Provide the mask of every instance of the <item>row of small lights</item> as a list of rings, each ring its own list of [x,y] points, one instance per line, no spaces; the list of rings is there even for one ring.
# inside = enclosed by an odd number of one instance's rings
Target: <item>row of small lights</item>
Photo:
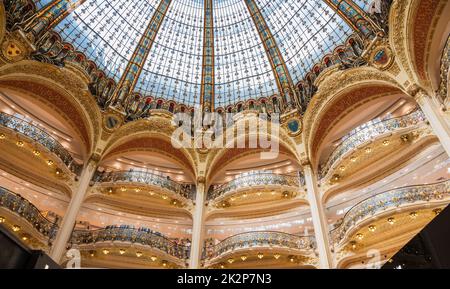
[[[25,144],[24,141],[20,140],[19,139],[16,143],[17,146],[21,148],[23,148]],[[41,156],[41,152],[39,150],[35,149],[33,150],[33,154],[37,157]],[[55,174],[58,176],[62,174],[62,170],[58,168],[55,169]],[[47,160],[46,162],[48,166],[52,166],[54,165],[54,161],[52,160]],[[6,135],[4,133],[0,133],[0,140],[2,140],[6,139]]]
[[[372,153],[373,149],[370,147],[366,147],[364,150],[366,154],[368,154]],[[336,182],[339,181],[341,177],[338,175],[334,175],[332,180]],[[356,156],[352,156],[350,159],[350,161],[354,163],[357,161],[357,157]],[[384,140],[383,142],[383,146],[388,146],[390,143],[390,141],[388,140]],[[339,169],[342,173],[343,172],[346,170],[346,167],[344,166],[340,166]]]
[[[243,194],[239,196],[231,197],[229,200],[233,202],[240,198],[244,199],[248,198],[248,194],[246,193]],[[286,199],[290,197],[290,193],[288,192],[284,192],[280,194],[282,195],[281,196]],[[264,194],[261,192],[259,192],[255,194],[259,197],[260,197]],[[271,196],[275,196],[276,194],[276,192],[270,192]],[[227,205],[224,201],[222,204],[222,207],[226,207]]]
[[[414,211],[409,214],[409,215],[411,219],[415,219],[419,216],[418,212]],[[389,217],[387,220],[388,224],[393,225],[396,223],[396,219],[393,217]],[[372,225],[368,226],[368,231],[372,233],[373,233],[376,231],[377,227],[375,225]],[[355,235],[358,240],[362,240],[364,238],[364,234],[362,233],[359,233]],[[357,246],[357,242],[355,241],[350,242],[351,245],[353,250],[355,250]],[[434,215],[438,215],[441,213],[442,209],[439,208],[432,211],[436,214]]]
[[[160,195],[163,200],[167,200],[169,197],[166,195],[158,194],[154,192],[149,192],[150,197],[151,196]],[[179,201],[174,199],[174,200],[171,201],[171,204],[177,206],[175,205],[179,205]],[[107,191],[107,193],[111,194],[114,193],[114,189],[112,188],[108,188]],[[134,191],[137,193],[138,193],[142,192],[142,189],[138,188],[132,189]],[[121,187],[120,190],[121,192],[125,192],[129,190],[125,187]]]
[[[111,251],[110,250],[105,248],[100,251],[105,255],[107,255],[111,253]],[[135,254],[137,258],[141,258],[145,255],[141,252],[139,251],[135,253]],[[126,253],[126,249],[119,249],[119,253],[120,255],[124,255]],[[155,256],[151,256],[150,259],[153,262],[157,262],[158,258]],[[164,266],[162,267],[167,267],[168,263],[168,262],[164,260],[160,263]],[[91,251],[90,254],[91,258],[95,256],[95,252]]]
[[[18,225],[15,224],[11,226],[12,231],[16,233],[18,233],[21,229],[22,228]],[[0,216],[0,224],[6,222],[6,218],[2,216]],[[30,238],[26,235],[24,235],[20,238],[24,241],[26,241]]]
[[[245,262],[248,258],[250,256],[246,255],[241,255],[238,260],[240,259],[243,262]],[[259,260],[261,260],[265,257],[264,253],[261,252],[256,255]],[[289,261],[293,263],[296,261],[296,260],[295,256],[288,256]],[[230,265],[232,264],[237,260],[234,258],[229,258],[227,261]],[[274,259],[279,260],[281,257],[281,255],[279,254],[274,254],[273,257]],[[224,264],[220,264],[221,269],[225,268],[225,266]]]

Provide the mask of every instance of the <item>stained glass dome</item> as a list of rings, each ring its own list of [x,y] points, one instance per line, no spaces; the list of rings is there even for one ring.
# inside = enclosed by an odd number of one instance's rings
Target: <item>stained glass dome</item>
[[[205,9],[206,0],[173,0],[168,2],[167,10],[161,16],[161,25],[157,28],[149,52],[134,88],[136,92],[156,98],[170,99],[191,106],[199,105],[201,98],[201,93],[205,80],[203,73],[210,73],[215,106],[222,107],[250,99],[258,99],[280,93],[276,78],[280,77],[274,69],[275,61],[283,61],[293,83],[299,82],[325,54],[332,52],[335,47],[344,43],[348,36],[353,33],[352,28],[324,0],[209,0],[212,5],[211,9]],[[162,0],[86,0],[53,29],[62,36],[64,41],[71,43],[78,51],[82,52],[110,77],[119,82],[132,58],[134,52],[157,10]],[[273,56],[267,41],[274,43],[281,55],[281,60]],[[210,55],[212,59],[211,69],[206,72],[204,55]],[[41,8],[50,2],[49,0],[35,0],[37,8]],[[363,9],[367,9],[368,1],[358,0],[353,1]],[[212,27],[205,24],[206,15],[211,15]],[[249,1],[256,5],[257,12],[251,9]],[[206,40],[210,40],[211,44],[205,50]]]

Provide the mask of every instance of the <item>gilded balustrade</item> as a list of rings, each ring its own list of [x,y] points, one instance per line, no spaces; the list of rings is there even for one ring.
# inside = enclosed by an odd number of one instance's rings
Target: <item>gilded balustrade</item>
[[[321,179],[325,178],[335,164],[349,153],[365,143],[366,143],[380,136],[410,127],[416,126],[426,121],[426,118],[421,110],[417,110],[412,113],[397,118],[393,118],[385,120],[377,120],[371,121],[356,128],[342,138],[340,143],[331,154],[326,163],[327,164],[320,169],[320,177]]]
[[[71,243],[80,246],[108,242],[112,243],[115,242],[127,242],[133,244],[140,244],[144,246],[147,246],[152,249],[157,249],[169,255],[177,258],[181,260],[185,260],[189,258],[190,250],[190,246],[177,243],[159,233],[146,228],[141,228],[137,229],[127,226],[122,226],[118,227],[114,226],[110,226],[103,229],[87,231],[75,230],[72,234]]]
[[[411,186],[392,190],[373,196],[362,201],[351,208],[344,216],[339,226],[334,229],[330,232],[331,236],[331,242],[337,245],[345,238],[348,231],[360,222],[365,219],[387,210],[410,205],[420,202],[442,201],[450,197],[450,181],[443,182],[429,185]]]
[[[118,171],[116,172],[99,172],[95,175],[93,179],[95,183],[135,183],[143,185],[147,185],[159,187],[170,191],[186,199],[194,200],[195,196],[195,185],[181,184],[174,181],[165,177],[148,172],[138,171]]]
[[[45,217],[42,214],[33,204],[19,195],[12,192],[4,188],[0,188],[0,206],[12,212],[17,214],[24,219],[30,224],[48,240],[49,244],[55,237],[58,229],[58,225],[56,223],[49,220]]]
[[[303,176],[298,176],[280,175],[262,171],[263,172],[255,172],[247,175],[239,176],[235,179],[229,182],[222,185],[216,186],[211,186],[208,193],[208,200],[214,200],[224,196],[232,192],[236,191],[240,189],[245,188],[256,186],[286,186],[290,187],[299,188],[305,184]]]
[[[79,175],[81,169],[80,165],[76,164],[70,153],[52,136],[48,133],[31,122],[5,113],[0,112],[0,126],[10,130],[32,140],[32,141],[41,145],[60,159],[64,164],[70,170],[74,173]]]
[[[289,234],[281,232],[267,231],[260,231],[258,232],[252,232],[244,233],[232,236],[222,241],[216,245],[208,247],[204,253],[204,259],[213,259],[230,252],[241,249],[256,247],[264,247],[271,248],[276,247],[297,250],[302,250],[306,251],[311,250],[315,247],[314,237],[310,236],[301,236]]]

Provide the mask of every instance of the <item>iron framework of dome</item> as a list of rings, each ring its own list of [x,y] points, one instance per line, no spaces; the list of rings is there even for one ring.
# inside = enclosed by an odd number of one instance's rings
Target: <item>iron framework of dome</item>
[[[366,42],[375,36],[382,29],[368,13],[369,1],[306,0],[278,1],[260,0],[135,0],[130,1],[92,0],[34,0],[34,16],[32,20],[23,19],[33,40],[41,45],[34,58],[42,61],[65,65],[66,61],[84,62],[92,77],[91,91],[103,109],[111,106],[122,109],[130,120],[145,117],[150,109],[166,108],[172,112],[189,110],[195,107],[202,107],[204,111],[233,112],[264,107],[265,112],[282,112],[293,109],[303,112],[314,92],[314,80],[323,69],[339,63],[345,66],[364,63],[360,56]],[[63,57],[57,53],[56,46],[66,51]]]

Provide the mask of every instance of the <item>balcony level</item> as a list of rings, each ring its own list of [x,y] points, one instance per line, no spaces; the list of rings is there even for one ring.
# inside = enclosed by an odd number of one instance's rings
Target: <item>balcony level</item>
[[[27,161],[39,161],[47,165],[51,171],[61,177],[64,173],[68,175],[79,175],[82,167],[74,160],[70,153],[57,139],[33,122],[4,113],[0,111],[0,140],[5,147],[15,144],[19,148],[25,149],[21,152],[34,156]]]
[[[132,211],[139,213],[150,212],[157,216],[161,216],[171,214],[189,216],[189,211],[192,207],[195,196],[195,186],[190,184],[184,184],[176,182],[167,177],[144,171],[131,171],[97,172],[92,181],[93,187],[88,195],[87,202],[94,202],[113,207],[121,208],[125,207]]]
[[[313,237],[293,235],[281,232],[267,231],[251,232],[235,235],[223,240],[219,243],[215,245],[206,247],[203,253],[203,261],[204,267],[211,268],[243,268],[247,267],[256,268],[270,265],[275,268],[287,268],[294,267],[298,268],[302,267],[307,268],[316,266],[315,245]]]
[[[325,162],[321,165],[320,174],[320,181],[328,195],[347,189],[354,185],[360,185],[368,180],[376,180],[384,176],[386,172],[394,171],[403,165],[405,161],[409,159],[423,149],[437,141],[426,122],[424,115],[419,109],[409,114],[396,118],[372,121],[356,128],[342,138]]]
[[[338,254],[338,258],[344,258],[345,253],[355,254],[359,251],[366,251],[373,247],[379,247],[376,249],[382,249],[381,247],[393,246],[398,249],[401,248],[403,243],[411,238],[440,212],[450,201],[450,181],[445,181],[439,183],[405,187],[392,190],[370,197],[360,202],[351,208],[339,222],[337,227],[330,232],[331,237],[330,241]],[[389,238],[389,242],[385,241]]]
[[[220,213],[217,211],[230,211],[237,212],[244,209],[249,210],[266,209],[270,210],[270,207],[276,206],[278,208],[286,207],[286,209],[306,203],[306,195],[304,187],[304,178],[300,175],[285,175],[262,171],[255,171],[238,175],[232,180],[226,183],[220,185],[210,186],[208,193],[208,199],[210,206],[211,213]]]
[[[75,230],[72,235],[71,242],[73,248],[81,251],[83,267],[92,267],[123,268],[128,266],[131,268],[185,268],[190,252],[190,240],[184,240],[181,241],[168,238],[159,233],[146,228],[137,228],[121,225],[123,226],[109,226],[105,228],[97,230]]]
[[[44,214],[30,202],[19,195],[8,190],[0,187],[0,223],[15,234],[25,243],[32,248],[47,251],[55,237],[58,230],[58,217],[48,213]]]

